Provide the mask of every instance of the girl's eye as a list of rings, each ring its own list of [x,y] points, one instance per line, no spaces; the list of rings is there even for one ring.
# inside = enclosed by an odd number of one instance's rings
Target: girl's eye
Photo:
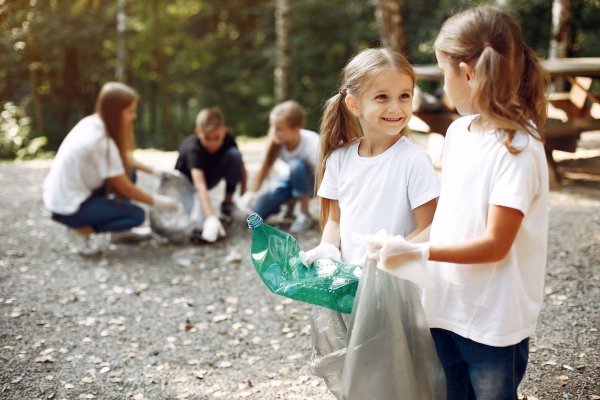
[[[409,93],[405,93],[401,95],[401,99],[406,100],[411,98],[411,95]]]
[[[387,95],[381,94],[379,95],[378,96],[377,94],[376,99],[384,100],[387,99]]]

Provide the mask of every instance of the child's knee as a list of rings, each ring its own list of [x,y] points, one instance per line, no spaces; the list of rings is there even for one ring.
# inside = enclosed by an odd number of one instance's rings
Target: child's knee
[[[242,163],[242,157],[241,153],[238,148],[232,147],[227,150],[225,154],[225,161],[226,159],[228,165],[232,165],[241,167]]]

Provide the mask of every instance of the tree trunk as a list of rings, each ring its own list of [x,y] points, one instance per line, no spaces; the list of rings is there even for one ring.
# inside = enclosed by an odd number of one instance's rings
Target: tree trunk
[[[549,58],[559,58],[567,56],[569,44],[569,32],[570,8],[571,0],[553,0],[552,15],[552,28],[549,55]],[[565,91],[565,82],[563,78],[558,78],[553,83],[555,91]]]
[[[154,51],[158,84],[158,93],[160,108],[160,126],[154,126],[156,142],[163,146],[167,144],[171,145],[171,126],[169,112],[169,97],[167,81],[167,69],[168,69],[166,56],[162,44],[162,33],[160,27],[160,20],[161,10],[159,9],[160,5],[158,0],[153,0],[153,25],[155,41],[155,47]]]
[[[404,27],[403,9],[404,4],[404,0],[376,0],[375,9],[375,16],[382,45],[393,49],[399,51],[408,56],[408,49]]]
[[[289,93],[290,57],[290,47],[289,43],[290,19],[291,9],[289,0],[276,0],[275,5],[275,21],[276,43],[276,60],[274,73],[275,87],[275,99],[277,103],[284,101],[289,99]]]
[[[569,28],[571,0],[553,0],[552,15],[552,30],[549,55],[550,58],[559,58],[567,56],[569,44]]]
[[[127,16],[125,4],[125,0],[118,0],[118,8],[116,20],[117,33],[116,34],[116,56],[115,79],[120,82],[125,82],[125,77],[127,57],[126,48],[125,35]]]
[[[42,104],[40,96],[38,92],[39,80],[39,70],[41,65],[37,48],[33,34],[30,31],[27,35],[26,49],[28,58],[28,65],[29,77],[31,88],[32,99],[34,110],[34,121],[33,128],[39,135],[43,135],[45,126],[42,109]]]

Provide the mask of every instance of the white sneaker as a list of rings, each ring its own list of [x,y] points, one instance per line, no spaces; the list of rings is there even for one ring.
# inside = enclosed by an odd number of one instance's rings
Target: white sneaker
[[[299,212],[289,229],[290,233],[296,233],[304,231],[309,229],[314,225],[314,220],[310,214],[302,212]]]
[[[152,237],[152,229],[146,226],[144,227],[135,227],[129,230],[120,231],[116,232],[111,232],[110,239],[111,243],[115,243],[132,244],[139,243],[148,240]]]
[[[96,240],[92,240],[92,235],[83,235],[79,233],[74,229],[67,229],[67,235],[72,246],[75,251],[79,254],[83,256],[90,256],[99,254],[102,250],[102,248]]]

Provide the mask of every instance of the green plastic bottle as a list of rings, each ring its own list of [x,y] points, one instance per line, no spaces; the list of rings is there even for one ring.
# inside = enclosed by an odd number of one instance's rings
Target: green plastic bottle
[[[247,222],[252,234],[251,255],[253,264],[258,274],[269,289],[273,293],[301,301],[326,307],[342,313],[351,313],[354,300],[362,268],[356,265],[348,265],[331,259],[317,259],[311,267],[306,267],[299,258],[300,246],[293,236],[264,223],[261,217],[254,212],[247,217]]]

